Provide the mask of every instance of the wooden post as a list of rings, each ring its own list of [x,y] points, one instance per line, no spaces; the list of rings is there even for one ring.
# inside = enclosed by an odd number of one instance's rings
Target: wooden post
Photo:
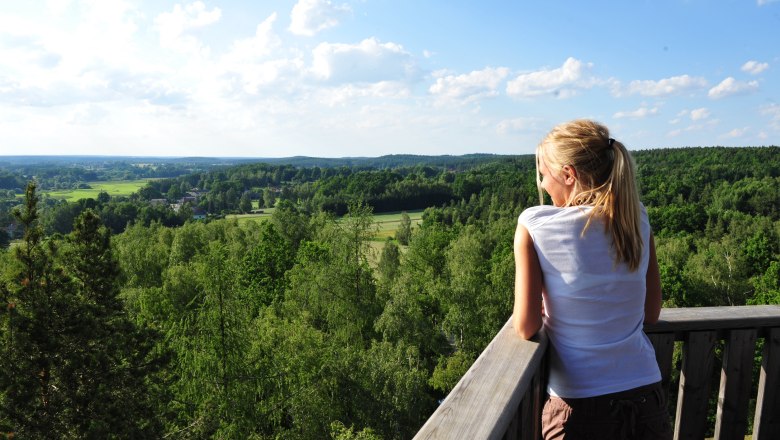
[[[699,332],[690,332],[684,342],[682,370],[680,376],[678,401],[676,414],[674,440],[692,439],[699,440],[705,437],[706,426],[707,406],[713,369],[716,331],[701,331]]]
[[[767,331],[763,353],[762,365],[759,382],[754,422],[753,440],[772,440],[780,438],[780,326]]]
[[[674,347],[675,335],[674,333],[658,333],[654,334],[649,334],[648,337],[653,345],[655,352],[657,361],[662,377],[662,384],[664,391],[668,393],[669,389],[669,384],[671,376]]]
[[[753,329],[732,330],[727,339],[723,356],[715,431],[715,440],[743,440],[747,430],[747,417],[751,388],[751,380],[757,330]]]

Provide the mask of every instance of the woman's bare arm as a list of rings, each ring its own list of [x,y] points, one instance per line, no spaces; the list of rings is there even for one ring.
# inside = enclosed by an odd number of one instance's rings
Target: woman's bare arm
[[[542,326],[542,297],[543,281],[541,268],[538,257],[529,233],[524,226],[518,225],[514,239],[514,251],[516,271],[515,276],[515,295],[513,313],[513,325],[517,334],[524,339],[529,339],[535,335]]]

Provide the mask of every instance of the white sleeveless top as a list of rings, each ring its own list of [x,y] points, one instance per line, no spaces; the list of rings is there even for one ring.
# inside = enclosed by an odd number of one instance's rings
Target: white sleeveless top
[[[571,398],[591,397],[630,389],[660,381],[661,377],[653,348],[643,329],[650,228],[645,207],[641,207],[641,236],[644,243],[640,265],[636,271],[630,272],[624,263],[615,264],[611,247],[611,238],[604,231],[603,223],[595,218],[582,238],[581,233],[591,209],[587,206],[559,207],[544,205],[526,209],[519,217],[519,221],[529,232],[540,261],[544,279],[543,300],[546,312],[544,327],[551,343],[548,391],[550,395]]]

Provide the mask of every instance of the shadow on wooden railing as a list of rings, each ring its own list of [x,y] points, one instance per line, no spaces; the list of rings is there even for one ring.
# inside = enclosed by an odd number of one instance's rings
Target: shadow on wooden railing
[[[653,343],[665,386],[669,389],[672,372],[675,341],[682,341],[682,358],[675,418],[675,439],[703,439],[707,428],[707,413],[716,351],[719,341],[724,341],[715,427],[715,439],[744,439],[748,426],[748,412],[751,396],[755,341],[763,339],[762,365],[757,389],[753,433],[753,440],[780,439],[780,305],[716,307],[663,309],[658,323],[646,326],[645,331]],[[510,319],[417,434],[414,439],[509,439],[537,440],[541,438],[540,429],[541,408],[546,397],[544,390],[547,339],[542,332],[529,342],[515,336]]]

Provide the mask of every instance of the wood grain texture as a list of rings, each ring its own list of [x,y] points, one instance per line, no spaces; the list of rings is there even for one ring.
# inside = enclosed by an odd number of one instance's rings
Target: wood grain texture
[[[706,429],[707,406],[713,367],[716,338],[716,332],[712,331],[690,332],[683,346],[683,361],[680,379],[674,436],[675,440],[690,439],[701,440],[704,436]]]
[[[547,339],[542,331],[531,341],[522,340],[514,332],[510,319],[416,435],[414,439],[501,439],[506,432],[513,418],[518,411],[523,396],[529,388],[541,362],[547,346]]]
[[[751,391],[751,380],[757,330],[753,329],[731,330],[726,342],[723,355],[715,431],[715,440],[743,440],[747,431],[747,421],[748,409]]]
[[[773,440],[780,439],[780,327],[768,331],[764,346],[761,371],[759,381],[753,435],[753,440]]]
[[[659,322],[644,327],[647,334],[659,333],[678,332],[682,333],[690,331],[717,330],[752,328],[780,327],[780,305],[761,305],[755,306],[703,307],[662,309]]]

